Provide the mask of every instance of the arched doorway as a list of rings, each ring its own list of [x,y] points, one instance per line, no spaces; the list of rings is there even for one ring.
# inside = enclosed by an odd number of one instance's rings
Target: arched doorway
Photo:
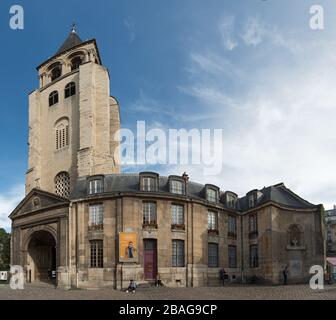
[[[38,281],[45,282],[51,282],[56,281],[57,260],[56,257],[56,241],[53,235],[47,231],[41,230],[33,233],[30,239],[28,246],[27,282],[34,282]]]

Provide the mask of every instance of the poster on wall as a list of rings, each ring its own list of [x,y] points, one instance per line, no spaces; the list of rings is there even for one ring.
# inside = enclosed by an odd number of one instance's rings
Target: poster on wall
[[[133,232],[120,232],[119,235],[119,261],[122,262],[137,262],[138,256],[138,252],[137,233]]]

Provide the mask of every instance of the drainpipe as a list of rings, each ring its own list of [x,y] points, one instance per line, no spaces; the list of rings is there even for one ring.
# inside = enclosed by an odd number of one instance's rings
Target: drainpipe
[[[75,224],[76,228],[75,237],[75,256],[76,261],[75,265],[76,269],[76,288],[78,288],[78,281],[79,283],[78,274],[78,203],[75,203],[75,220],[76,218]]]
[[[243,224],[243,216],[242,214],[240,218],[241,230],[240,234],[241,248],[241,282],[244,283],[244,246],[243,242],[244,238],[243,231],[244,233]]]

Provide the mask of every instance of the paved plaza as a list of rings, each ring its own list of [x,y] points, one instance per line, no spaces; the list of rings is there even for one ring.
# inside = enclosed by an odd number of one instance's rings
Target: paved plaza
[[[135,294],[127,293],[111,289],[87,290],[64,290],[56,289],[52,286],[41,283],[37,284],[26,285],[24,290],[13,290],[7,285],[0,285],[0,300],[10,300],[14,299],[19,300],[218,300],[316,300],[336,300],[336,286],[326,285],[323,290],[313,290],[307,285],[269,286],[246,286],[238,285],[234,286],[216,287],[182,288],[169,288],[165,287],[161,288],[152,287],[146,288],[139,288]]]

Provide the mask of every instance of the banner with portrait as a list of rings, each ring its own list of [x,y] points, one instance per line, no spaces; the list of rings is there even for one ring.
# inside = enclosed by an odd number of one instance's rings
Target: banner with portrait
[[[138,248],[137,233],[133,232],[120,232],[119,235],[119,261],[122,262],[137,262],[138,258]]]

